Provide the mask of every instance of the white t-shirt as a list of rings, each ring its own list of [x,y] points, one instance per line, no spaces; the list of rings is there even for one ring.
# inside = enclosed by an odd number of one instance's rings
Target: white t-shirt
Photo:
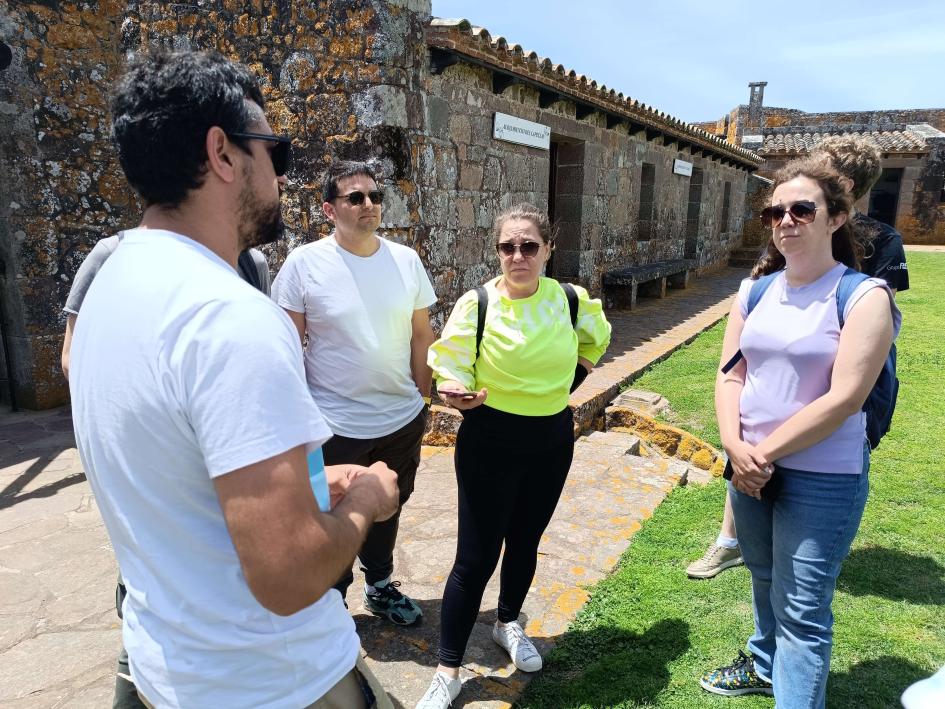
[[[408,247],[380,238],[378,251],[367,257],[357,256],[340,247],[333,235],[292,250],[273,284],[273,299],[282,307],[305,315],[308,344],[305,354],[305,370],[310,390],[334,434],[357,439],[377,438],[392,433],[410,422],[424,406],[410,370],[413,311],[426,308],[436,302],[434,290],[417,254]]]
[[[172,232],[138,229],[126,232],[121,247],[103,264],[83,303],[72,346],[71,390],[76,438],[81,458],[109,533],[127,588],[123,636],[136,686],[156,707],[303,707],[317,700],[353,667],[360,647],[354,626],[337,591],[331,590],[312,606],[286,618],[266,611],[249,592],[211,479],[304,444],[320,445],[331,435],[306,387],[297,332],[287,316],[274,303],[241,279],[229,265],[199,243]]]

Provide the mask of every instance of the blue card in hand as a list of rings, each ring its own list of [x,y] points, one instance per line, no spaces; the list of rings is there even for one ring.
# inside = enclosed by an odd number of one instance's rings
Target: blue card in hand
[[[331,506],[329,489],[326,476],[323,456],[321,448],[319,446],[307,454],[307,459],[310,481],[316,500],[321,511],[326,512],[330,511]]]

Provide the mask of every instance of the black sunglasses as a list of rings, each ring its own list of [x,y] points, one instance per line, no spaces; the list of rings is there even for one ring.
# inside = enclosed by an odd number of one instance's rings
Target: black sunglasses
[[[337,199],[347,199],[350,205],[357,206],[364,204],[366,198],[370,198],[372,204],[377,205],[382,204],[384,197],[384,192],[380,190],[374,190],[368,192],[354,191],[344,195],[338,195]]]
[[[287,136],[281,136],[270,134],[265,134],[236,132],[234,133],[227,133],[228,137],[239,140],[261,140],[275,143],[275,145],[269,152],[269,154],[276,176],[281,177],[285,175],[289,167],[291,155],[291,145],[292,139]]]
[[[511,242],[500,242],[496,244],[496,249],[499,254],[504,257],[513,257],[516,251],[519,251],[524,258],[532,258],[536,256],[540,250],[541,244],[535,241],[524,241],[520,244],[516,244]]]
[[[767,207],[762,210],[760,216],[762,222],[765,227],[772,228],[781,224],[785,215],[789,212],[794,221],[799,224],[808,224],[814,221],[816,214],[817,208],[815,203],[811,201],[798,201],[786,207],[780,205]]]

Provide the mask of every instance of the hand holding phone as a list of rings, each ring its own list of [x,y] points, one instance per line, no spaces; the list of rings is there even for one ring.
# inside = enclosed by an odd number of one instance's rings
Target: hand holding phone
[[[470,401],[476,398],[477,394],[474,392],[462,392],[446,390],[437,390],[437,393],[442,397],[448,399],[458,399],[462,401]]]

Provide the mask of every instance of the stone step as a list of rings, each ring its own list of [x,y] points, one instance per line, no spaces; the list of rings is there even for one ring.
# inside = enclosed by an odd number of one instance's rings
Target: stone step
[[[585,447],[589,445],[606,448],[611,448],[621,450],[620,455],[639,455],[640,449],[640,440],[638,436],[626,432],[610,431],[594,431],[587,436],[577,441],[576,446],[580,446]]]

